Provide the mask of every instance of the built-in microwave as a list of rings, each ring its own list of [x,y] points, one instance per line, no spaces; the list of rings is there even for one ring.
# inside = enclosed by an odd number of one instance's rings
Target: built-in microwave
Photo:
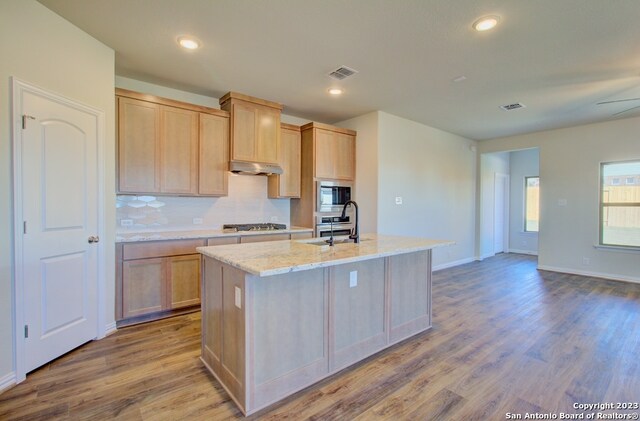
[[[345,203],[352,199],[352,184],[333,181],[318,181],[316,186],[317,194],[317,212],[336,212],[341,211]]]

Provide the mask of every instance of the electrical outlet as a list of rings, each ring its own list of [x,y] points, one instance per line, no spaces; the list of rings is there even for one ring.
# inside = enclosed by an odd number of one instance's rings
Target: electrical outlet
[[[203,218],[193,218],[192,222],[193,222],[194,225],[202,225],[203,223]]]
[[[350,288],[356,287],[357,285],[357,271],[351,271],[349,275],[349,284]]]
[[[590,265],[590,258],[584,257],[583,258],[583,265]]]
[[[398,205],[402,205],[403,203],[403,198],[400,196],[396,197],[395,198],[395,204]]]
[[[241,290],[240,288],[236,286],[235,289],[235,306],[240,309],[242,308],[242,301]]]
[[[558,206],[564,207],[567,206],[567,199],[558,199]]]
[[[271,220],[269,221],[273,223],[278,222],[279,219],[278,216],[273,216],[269,219]]]
[[[133,220],[131,219],[122,219],[120,223],[122,227],[128,227],[133,226]]]

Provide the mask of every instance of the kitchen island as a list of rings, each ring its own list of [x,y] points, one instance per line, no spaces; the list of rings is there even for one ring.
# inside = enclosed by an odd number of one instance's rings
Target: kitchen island
[[[321,239],[297,240],[204,247],[197,248],[204,255],[202,273],[202,361],[223,386],[246,415],[253,413],[391,345],[431,327],[431,250],[454,242],[405,237],[364,234],[359,244],[338,242],[333,246],[325,245]]]

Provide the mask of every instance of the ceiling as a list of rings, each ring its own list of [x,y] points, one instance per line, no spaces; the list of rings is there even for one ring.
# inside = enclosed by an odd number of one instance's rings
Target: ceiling
[[[478,140],[640,115],[640,107],[640,100],[597,105],[598,102],[640,97],[640,0],[537,0],[533,1],[475,0],[174,0],[42,0],[38,1],[115,50],[117,75],[218,98],[230,90],[282,103],[285,114],[333,124],[377,109],[456,134]],[[471,24],[478,18],[489,13],[502,17],[496,29],[481,33],[473,30]],[[187,33],[202,41],[201,49],[186,52],[177,45],[176,38]],[[338,83],[327,74],[343,64],[360,72]],[[500,105],[521,102],[527,107],[511,111],[500,110]],[[341,86],[346,93],[337,98],[327,94],[328,87]],[[463,75],[464,81],[453,81]]]

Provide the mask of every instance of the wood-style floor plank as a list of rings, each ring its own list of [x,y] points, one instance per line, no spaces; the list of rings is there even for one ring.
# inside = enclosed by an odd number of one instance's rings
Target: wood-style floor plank
[[[640,400],[640,285],[536,270],[535,257],[508,254],[437,272],[433,276],[433,329],[409,339],[363,361],[252,416],[250,420],[504,420],[507,413],[576,413],[572,403],[632,402]],[[121,329],[103,340],[91,342],[29,374],[26,381],[0,394],[0,420],[226,420],[243,418],[233,402],[200,361],[200,313],[195,313]]]

